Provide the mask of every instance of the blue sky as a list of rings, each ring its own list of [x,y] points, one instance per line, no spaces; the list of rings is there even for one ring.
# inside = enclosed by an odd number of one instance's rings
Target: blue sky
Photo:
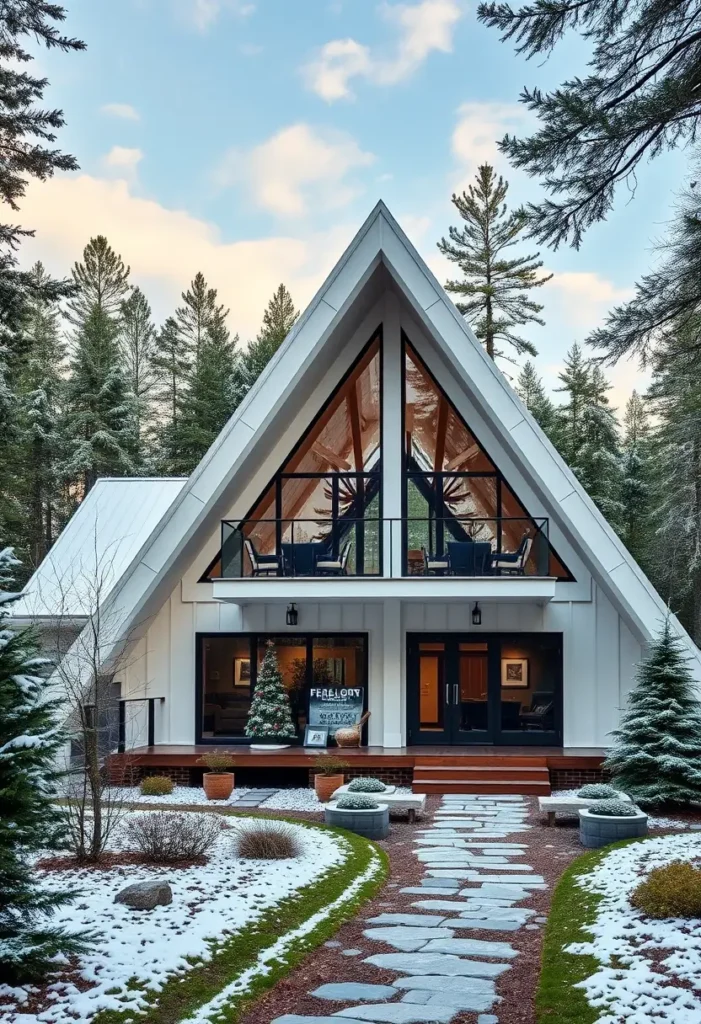
[[[169,314],[195,271],[202,270],[231,308],[230,325],[245,340],[255,334],[267,298],[282,279],[299,305],[304,306],[378,198],[383,198],[442,281],[447,270],[434,245],[453,220],[450,193],[464,187],[481,161],[489,158],[510,181],[514,203],[540,196],[538,184],[511,170],[494,145],[505,130],[526,132],[529,117],[517,99],[524,84],[552,88],[566,77],[583,72],[588,48],[578,37],[568,38],[544,65],[525,61],[475,20],[474,5],[456,0],[211,0],[66,0],[68,31],[88,43],[86,54],[39,53],[38,64],[51,82],[47,102],[63,107],[67,120],[59,144],[78,158],[82,171],[29,187],[22,222],[36,228],[37,238],[25,247],[24,259],[42,258],[54,273],[66,274],[91,234],[104,233],[132,267],[132,279],[146,291],[158,320]],[[529,333],[541,352],[537,364],[551,388],[568,345],[584,338],[652,262],[651,241],[663,235],[685,168],[684,154],[674,153],[642,168],[634,198],[622,190],[613,216],[590,231],[581,250],[543,251],[542,258],[556,277],[538,293],[548,324]],[[620,403],[640,378],[633,365],[613,369],[614,399]]]

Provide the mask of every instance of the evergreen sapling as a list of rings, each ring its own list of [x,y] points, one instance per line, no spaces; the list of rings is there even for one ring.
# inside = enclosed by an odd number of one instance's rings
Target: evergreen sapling
[[[274,645],[270,641],[266,646],[266,653],[257,678],[256,687],[253,694],[246,727],[246,736],[253,739],[271,739],[282,740],[295,738],[296,732],[291,715],[289,697],[284,685],[278,664]]]
[[[666,804],[685,805],[701,799],[701,705],[695,693],[695,684],[680,640],[673,634],[668,617],[659,636],[650,644],[648,654],[638,668],[635,686],[629,695],[627,707],[622,716],[620,727],[613,734],[615,741],[603,766],[611,773],[613,784],[639,804],[656,805]]]
[[[55,764],[66,738],[56,724],[59,706],[47,693],[46,660],[38,656],[38,641],[32,630],[15,631],[7,627],[11,604],[20,596],[4,589],[18,563],[8,547],[0,551],[0,976],[3,982],[39,981],[56,965],[55,958],[81,952],[92,937],[71,935],[64,927],[50,927],[50,915],[73,900],[78,893],[67,890],[42,888],[29,858],[40,851],[58,849],[65,843],[65,820],[54,803],[61,774]]]

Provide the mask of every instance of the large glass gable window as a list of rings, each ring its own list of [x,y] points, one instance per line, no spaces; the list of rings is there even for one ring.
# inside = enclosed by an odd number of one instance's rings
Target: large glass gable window
[[[531,517],[516,497],[489,456],[432,376],[406,337],[404,343],[404,449],[406,522],[405,533],[406,572],[442,575],[482,575],[511,573],[519,563],[511,561],[520,551],[525,553],[522,569],[523,574],[573,579],[550,546],[547,535],[547,520]]]
[[[209,571],[208,577],[273,575],[282,576],[376,575],[381,573],[381,335],[377,332],[282,466],[244,521],[225,525],[223,557]]]

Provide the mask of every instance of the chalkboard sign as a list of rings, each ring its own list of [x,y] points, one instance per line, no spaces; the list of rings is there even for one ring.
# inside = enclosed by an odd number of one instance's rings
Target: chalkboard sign
[[[314,726],[327,726],[331,735],[339,728],[356,725],[363,714],[364,698],[364,687],[311,687],[309,701],[309,725]]]

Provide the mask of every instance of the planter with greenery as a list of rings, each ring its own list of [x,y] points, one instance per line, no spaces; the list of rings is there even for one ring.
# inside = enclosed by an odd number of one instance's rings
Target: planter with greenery
[[[580,827],[580,841],[586,848],[599,848],[619,840],[643,837],[647,834],[648,816],[633,804],[617,800],[603,800],[579,811]]]
[[[229,798],[234,788],[235,780],[234,774],[230,769],[234,767],[235,762],[231,754],[225,751],[214,750],[201,756],[198,760],[197,764],[203,764],[207,769],[203,776],[203,787],[208,800],[225,800]]]
[[[331,826],[340,827],[373,840],[386,838],[389,831],[389,808],[387,803],[379,803],[377,799],[368,794],[358,793],[345,793],[338,800],[325,804],[325,822]]]
[[[315,765],[314,786],[317,797],[321,803],[326,803],[340,786],[344,784],[343,770],[348,767],[348,763],[340,758],[332,754],[318,754],[315,759]]]

